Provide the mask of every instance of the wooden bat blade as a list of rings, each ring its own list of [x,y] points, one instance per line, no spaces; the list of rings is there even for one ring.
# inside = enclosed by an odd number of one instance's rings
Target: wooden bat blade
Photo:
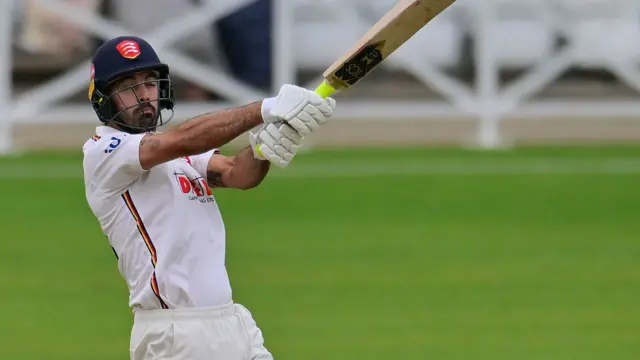
[[[391,54],[401,46],[429,22],[455,2],[455,0],[401,0],[362,36],[357,43],[330,66],[323,74],[325,81],[315,91],[325,97],[336,91],[346,89],[354,85],[369,73]]]

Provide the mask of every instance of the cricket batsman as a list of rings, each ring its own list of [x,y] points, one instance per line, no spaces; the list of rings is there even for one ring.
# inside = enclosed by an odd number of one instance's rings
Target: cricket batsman
[[[96,132],[83,146],[83,162],[86,198],[118,260],[118,267],[129,288],[129,304],[135,314],[130,343],[131,360],[226,360],[273,359],[264,345],[262,334],[248,309],[233,302],[232,291],[225,266],[225,226],[212,189],[226,188],[249,189],[258,186],[268,173],[271,164],[284,168],[292,161],[304,137],[328,121],[335,109],[335,100],[328,98],[324,99],[312,91],[291,85],[282,86],[277,96],[220,112],[202,114],[162,133],[155,129],[171,120],[162,117],[161,111],[174,109],[174,96],[168,65],[162,63],[151,45],[139,37],[125,36],[106,41],[96,52],[92,60],[89,96],[91,104],[101,123]],[[251,145],[232,156],[224,156],[216,149],[248,131]]]

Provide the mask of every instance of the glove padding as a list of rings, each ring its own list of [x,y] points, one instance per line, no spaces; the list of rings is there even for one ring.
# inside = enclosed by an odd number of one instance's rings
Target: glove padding
[[[293,127],[286,123],[282,122],[263,124],[257,132],[249,132],[251,146],[255,157],[261,160],[267,160],[280,168],[285,168],[293,159],[299,149],[302,142],[303,138]]]
[[[268,98],[263,101],[261,110],[263,119],[265,123],[269,123],[283,121],[287,123],[300,134],[306,135],[314,131],[331,117],[336,107],[336,101],[332,98],[323,98],[315,92],[293,85],[287,85],[282,86],[277,96],[272,98]]]

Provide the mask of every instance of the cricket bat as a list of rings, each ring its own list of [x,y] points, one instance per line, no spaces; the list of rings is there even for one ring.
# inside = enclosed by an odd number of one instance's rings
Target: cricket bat
[[[418,31],[443,11],[456,1],[454,0],[399,0],[397,4],[390,10],[370,29],[359,39],[357,43],[330,66],[323,74],[324,80],[314,91],[325,98],[339,91],[345,90],[354,85],[369,73],[385,59],[414,35]]]

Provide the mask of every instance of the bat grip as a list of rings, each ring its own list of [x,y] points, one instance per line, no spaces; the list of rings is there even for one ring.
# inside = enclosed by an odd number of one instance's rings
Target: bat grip
[[[315,89],[315,92],[321,96],[321,97],[326,98],[330,96],[336,91],[328,82],[324,81]]]

